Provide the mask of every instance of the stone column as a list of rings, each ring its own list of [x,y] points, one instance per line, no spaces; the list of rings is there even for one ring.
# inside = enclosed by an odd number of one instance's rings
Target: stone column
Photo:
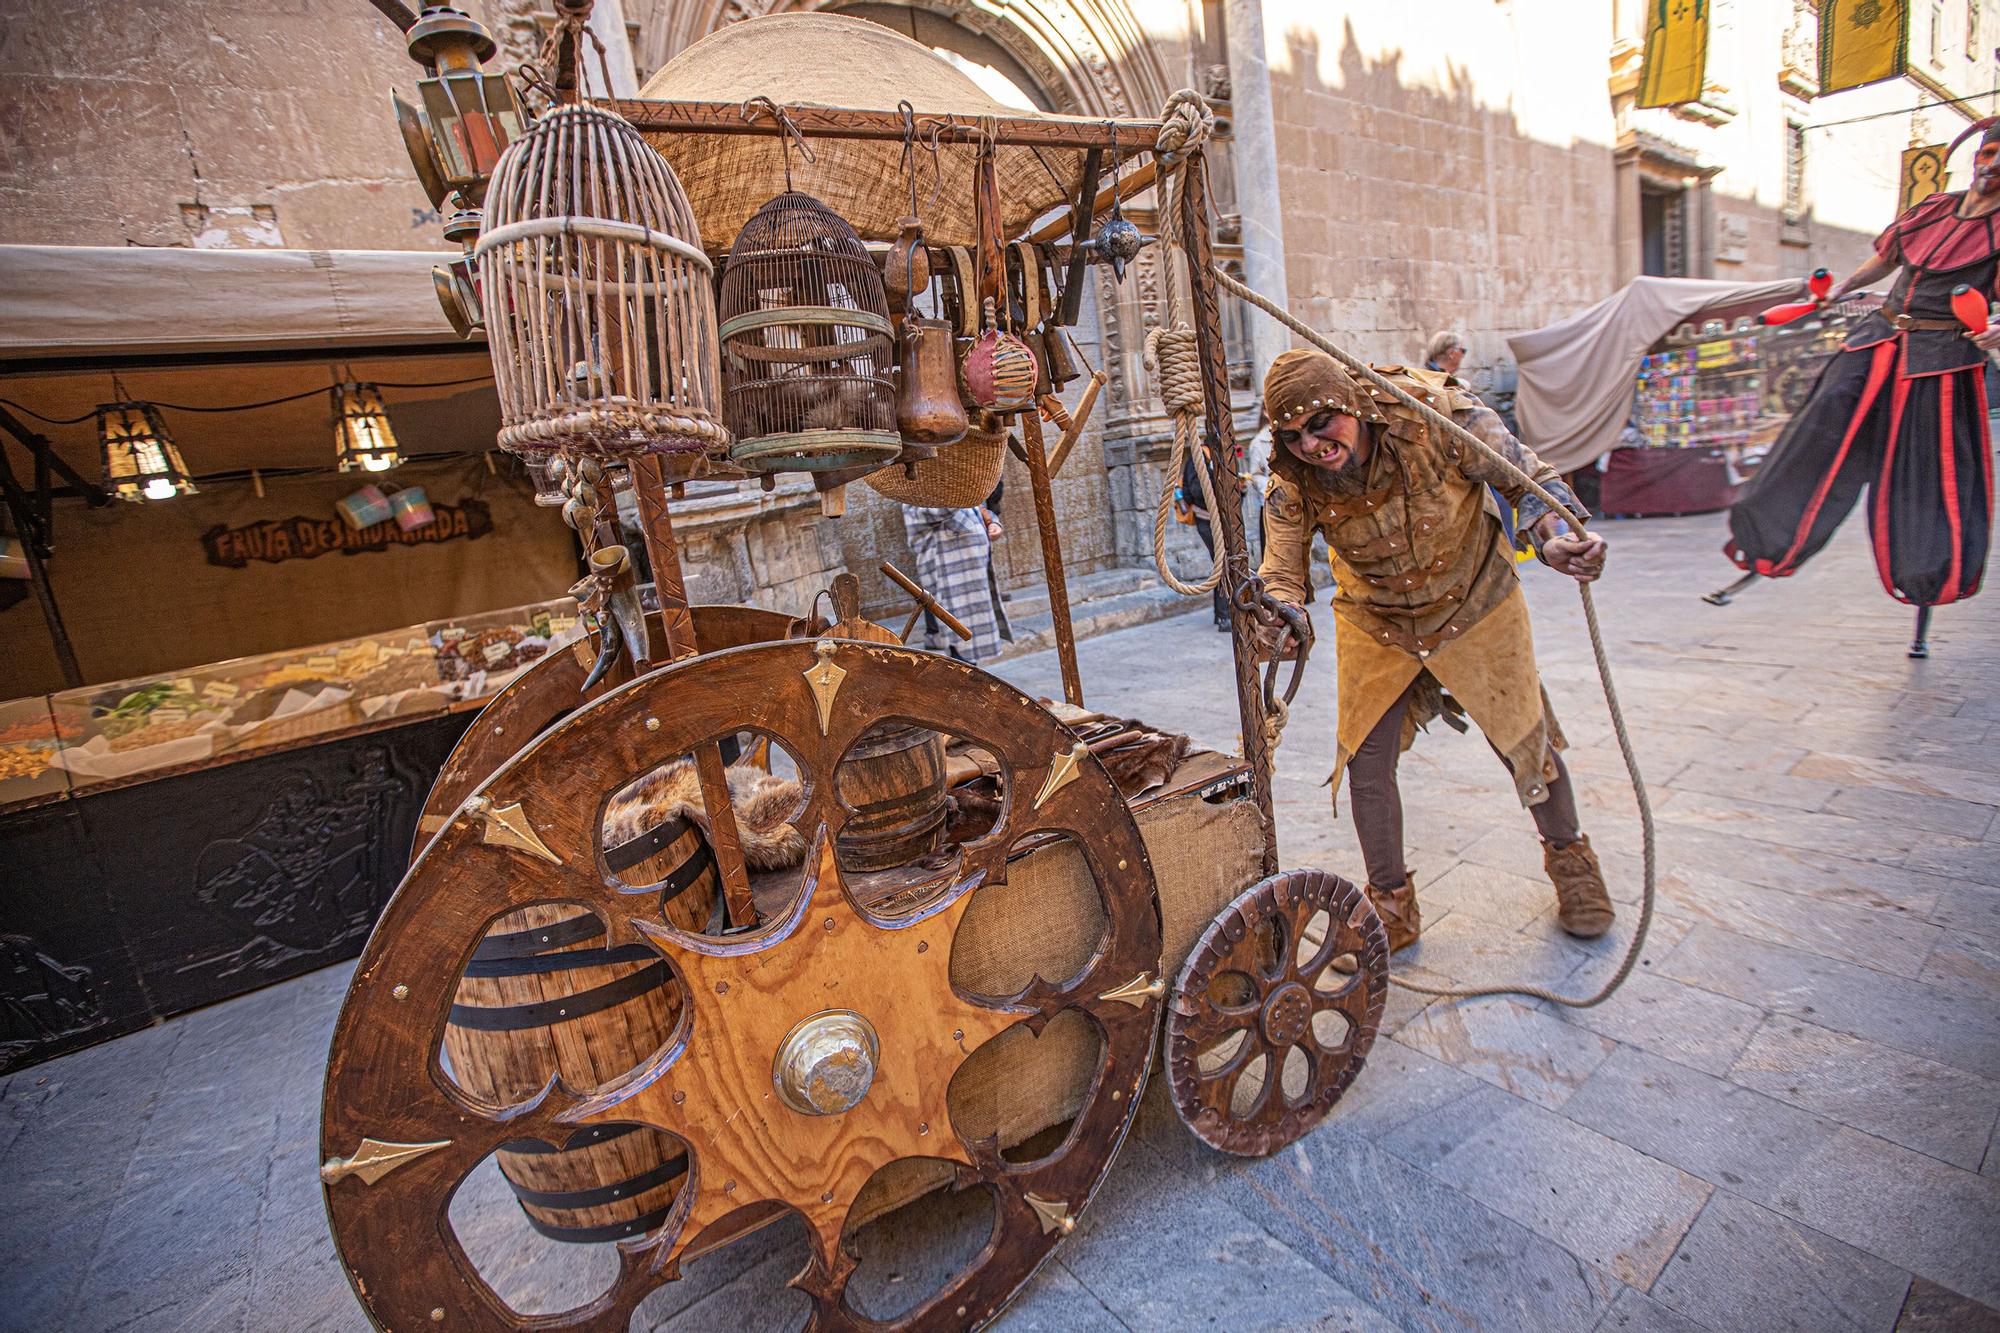
[[[1225,14],[1233,125],[1233,153],[1237,208],[1241,219],[1245,282],[1281,306],[1288,306],[1285,246],[1269,68],[1267,63],[1261,0],[1227,0]],[[1261,386],[1261,377],[1274,358],[1291,346],[1291,335],[1274,321],[1256,312],[1249,320],[1253,353],[1253,386]]]
[[[633,54],[629,41],[623,0],[596,0],[588,21],[591,29],[603,43],[605,62],[611,79],[613,95],[623,98],[635,98],[639,91]],[[594,49],[585,56],[592,76],[602,78],[596,65],[596,53]]]

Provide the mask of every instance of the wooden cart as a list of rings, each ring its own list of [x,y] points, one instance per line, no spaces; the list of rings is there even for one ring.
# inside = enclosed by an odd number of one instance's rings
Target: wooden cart
[[[1124,154],[1131,181],[1178,173],[1163,225],[1185,250],[1202,384],[1201,446],[1222,493],[1214,514],[1228,579],[1243,756],[1178,752],[1162,773],[1126,791],[1091,746],[1104,724],[1084,710],[1042,423],[1033,408],[1015,417],[1031,480],[1066,700],[1055,706],[862,620],[851,580],[837,585],[829,619],[686,604],[670,509],[675,483],[715,472],[713,458],[642,456],[592,491],[601,505],[620,484],[636,497],[660,609],[640,633],[609,524],[578,525],[625,620],[538,664],[488,705],[446,764],[428,803],[412,868],[374,931],[337,1024],[325,1085],[322,1176],[338,1251],[365,1309],[383,1327],[616,1328],[693,1259],[794,1212],[805,1220],[812,1261],[793,1282],[811,1301],[810,1328],[879,1326],[848,1299],[856,1232],[940,1186],[984,1193],[994,1218],[984,1244],[893,1321],[895,1327],[962,1328],[991,1321],[1074,1225],[1131,1126],[1163,1027],[1173,1104],[1195,1133],[1228,1152],[1268,1153],[1319,1124],[1362,1066],[1384,1004],[1387,951],[1380,924],[1355,886],[1317,870],[1279,871],[1271,802],[1270,685],[1261,678],[1252,628],[1268,614],[1246,556],[1208,224],[1208,164],[1199,144],[1162,149],[1159,121],[984,115],[918,106],[926,138],[992,190],[996,154],[1023,147],[1052,162],[1072,241],[1069,282],[1081,280],[1094,223],[1119,197],[1100,164]],[[617,1275],[594,1298],[560,1314],[519,1312],[503,1300],[454,1232],[451,1203],[477,1167],[494,1153],[537,1229],[563,1239],[618,1239]],[[910,111],[626,100],[614,108],[658,146],[677,135],[781,137],[821,147],[909,140]],[[782,825],[803,843],[792,866],[759,868],[773,823],[745,817],[739,784],[798,783]],[[692,793],[654,827],[621,824],[632,791],[668,771]]]

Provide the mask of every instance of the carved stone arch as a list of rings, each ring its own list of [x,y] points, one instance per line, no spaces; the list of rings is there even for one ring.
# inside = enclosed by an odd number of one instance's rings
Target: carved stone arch
[[[1001,13],[970,0],[888,0],[896,5],[929,11],[998,44],[1026,69],[1062,113],[1147,118],[1157,113],[1172,88],[1159,53],[1135,17],[1127,0],[1012,0]],[[653,0],[653,20],[645,25],[645,66],[656,69],[692,43],[726,24],[766,14],[841,9],[841,0]]]

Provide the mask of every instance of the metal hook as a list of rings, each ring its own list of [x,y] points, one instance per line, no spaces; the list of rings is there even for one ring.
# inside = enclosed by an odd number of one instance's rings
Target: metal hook
[[[810,164],[817,163],[817,158],[796,123],[783,108],[767,95],[758,95],[745,100],[741,112],[746,123],[755,123],[756,113],[761,112],[769,115],[779,128],[782,148],[787,192],[793,192],[791,157],[792,146],[796,145],[801,156]]]

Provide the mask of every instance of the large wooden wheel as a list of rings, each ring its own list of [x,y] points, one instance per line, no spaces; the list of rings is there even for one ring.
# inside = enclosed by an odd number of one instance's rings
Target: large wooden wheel
[[[487,702],[460,738],[440,768],[418,823],[413,858],[471,792],[504,762],[544,730],[586,702],[631,680],[630,664],[622,659],[609,677],[586,692],[582,688],[597,654],[598,633],[589,631],[581,640],[542,656]],[[784,638],[791,621],[781,613],[740,605],[699,605],[689,608],[697,642],[710,652]],[[646,616],[653,643],[662,643],[664,632],[657,611]]]
[[[990,1321],[1072,1227],[1128,1129],[1148,1067],[1159,1006],[1160,917],[1152,873],[1134,822],[1107,774],[1046,710],[999,680],[948,659],[883,645],[825,639],[765,644],[700,657],[648,674],[576,711],[492,773],[426,848],[388,906],[362,957],[335,1031],[322,1109],[323,1181],[337,1249],[368,1314],[385,1328],[622,1329],[647,1293],[675,1279],[689,1248],[789,1208],[804,1218],[813,1257],[794,1283],[810,1297],[812,1330],[872,1326],[845,1299],[855,1260],[842,1249],[842,1230],[859,1191],[885,1164],[912,1157],[953,1163],[956,1186],[990,1191],[994,1229],[972,1262],[900,1321],[916,1328],[962,1328]],[[591,1093],[552,1083],[521,1105],[482,1105],[457,1086],[439,1062],[440,1040],[460,973],[491,921],[542,902],[597,911],[615,944],[644,943],[677,973],[688,997],[670,1041],[636,1070]],[[599,813],[621,783],[714,739],[752,727],[772,735],[797,759],[805,789],[796,821],[810,844],[797,898],[747,933],[703,937],[663,924],[653,895],[626,888],[605,866]],[[618,1279],[592,1303],[553,1317],[517,1315],[486,1283],[453,1232],[447,1211],[457,1187],[497,1147],[526,1138],[559,1148],[594,1125],[649,1124],[687,1143],[691,1168],[664,1224],[621,1245]],[[880,721],[900,721],[976,738],[1000,760],[1009,781],[994,829],[963,848],[935,894],[891,919],[872,914],[842,877],[834,843],[849,816],[832,779],[842,754]],[[1107,921],[1094,951],[1073,976],[1035,980],[1010,997],[972,997],[949,980],[954,933],[977,888],[1004,880],[1008,848],[1039,829],[1070,834],[1098,885]],[[1019,1023],[1036,1033],[1065,1009],[1080,1011],[1102,1037],[1102,1058],[1071,1132],[1058,1150],[1027,1165],[1004,1160],[996,1141],[968,1142],[954,1126],[945,1095],[954,1071],[985,1042]]]

